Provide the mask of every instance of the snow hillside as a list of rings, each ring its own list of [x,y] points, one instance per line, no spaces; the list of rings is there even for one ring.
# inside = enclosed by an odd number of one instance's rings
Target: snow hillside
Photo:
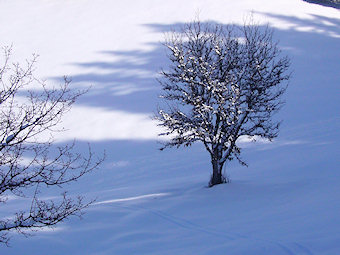
[[[56,85],[65,74],[72,77],[74,89],[92,86],[91,91],[80,99],[65,118],[63,124],[69,130],[55,137],[61,143],[78,139],[78,151],[86,151],[87,140],[98,154],[105,150],[108,156],[101,169],[86,176],[73,185],[65,186],[72,194],[83,194],[90,198],[97,198],[97,203],[89,208],[81,221],[73,217],[53,230],[46,229],[29,238],[14,234],[10,248],[0,246],[0,255],[123,254],[301,254],[340,254],[340,173],[339,169],[340,105],[339,90],[340,74],[340,13],[338,9],[308,3],[302,0],[245,0],[241,1],[165,0],[127,0],[123,1],[91,0],[0,0],[0,46],[13,45],[15,59],[22,62],[33,53],[39,53],[36,75]],[[283,50],[292,60],[293,75],[285,97],[286,104],[277,117],[284,120],[279,137],[272,143],[251,144],[245,141],[243,157],[250,165],[247,169],[234,162],[226,167],[233,182],[206,189],[211,170],[208,155],[200,144],[187,149],[158,151],[157,136],[159,130],[150,117],[157,107],[159,87],[155,79],[159,70],[168,64],[162,41],[166,32],[192,20],[198,11],[202,21],[240,24],[251,11],[260,23],[270,22]],[[6,217],[27,204],[26,200],[13,197],[0,211],[0,217]],[[45,197],[55,196],[61,192],[48,189]]]

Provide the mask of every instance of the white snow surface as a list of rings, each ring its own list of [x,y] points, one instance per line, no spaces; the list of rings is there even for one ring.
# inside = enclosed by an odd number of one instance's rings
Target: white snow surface
[[[0,245],[0,254],[98,255],[115,254],[279,254],[340,254],[340,174],[339,170],[340,104],[339,96],[340,44],[340,13],[338,9],[308,3],[301,0],[209,0],[165,0],[161,1],[151,0],[0,0],[0,46],[13,45],[14,59],[20,63],[35,53],[40,55],[36,68],[36,75],[52,85],[60,83],[64,74],[72,77],[74,90],[91,86],[90,91],[80,99],[65,117],[62,125],[68,130],[55,135],[57,143],[71,142],[75,138],[79,141],[77,150],[86,152],[88,141],[96,153],[106,152],[107,158],[99,170],[88,175],[75,184],[64,187],[72,194],[82,194],[89,198],[97,198],[97,202],[88,209],[82,220],[73,218],[59,225],[56,231],[42,231],[29,238],[14,234],[10,248]],[[268,22],[275,30],[275,36],[283,50],[292,60],[293,75],[285,97],[286,105],[276,117],[283,120],[280,135],[274,142],[244,143],[243,159],[250,165],[247,169],[232,161],[225,169],[233,182],[207,189],[211,168],[208,155],[200,144],[185,149],[158,151],[157,135],[160,131],[151,117],[157,109],[160,87],[155,79],[159,70],[168,64],[165,49],[161,43],[166,32],[194,19],[198,12],[201,21],[212,21],[224,24],[241,24],[251,13],[260,24]],[[29,203],[26,199],[14,198],[1,208],[0,217],[9,217]],[[62,190],[46,189],[46,198],[58,195]]]

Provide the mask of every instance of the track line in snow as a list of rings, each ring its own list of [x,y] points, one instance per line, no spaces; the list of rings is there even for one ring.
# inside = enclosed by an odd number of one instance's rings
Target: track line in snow
[[[296,242],[294,242],[294,245],[300,249],[300,250],[304,252],[304,254],[309,255],[314,255],[314,253],[309,249],[307,247],[300,244]],[[299,254],[301,254],[300,252]]]
[[[245,239],[267,243],[273,244],[281,249],[285,254],[292,255],[302,254],[313,255],[312,253],[305,253],[309,250],[301,245],[295,245],[300,251],[295,252],[289,247],[281,242],[276,240],[271,240],[259,238],[255,238],[250,236],[243,235],[235,233],[228,233],[200,225],[179,217],[171,215],[159,210],[155,209],[148,208],[140,205],[123,205],[119,203],[114,205],[122,208],[132,210],[132,211],[141,210],[151,213],[169,222],[182,228],[207,234],[220,238],[225,240],[232,241],[239,239]]]

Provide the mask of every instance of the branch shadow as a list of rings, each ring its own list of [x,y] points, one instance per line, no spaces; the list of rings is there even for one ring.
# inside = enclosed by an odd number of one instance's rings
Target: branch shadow
[[[70,63],[83,69],[85,73],[73,75],[71,80],[76,84],[91,84],[90,92],[83,97],[76,103],[97,107],[103,107],[111,109],[120,109],[125,111],[138,112],[152,112],[154,111],[159,92],[159,87],[156,79],[161,67],[166,65],[165,49],[159,44],[154,43],[149,45],[153,50],[144,51],[140,50],[122,51],[100,51],[98,55],[105,55],[105,58],[112,58],[112,61],[102,61],[79,63]],[[99,72],[93,71],[86,70],[99,70]]]
[[[330,7],[338,9],[340,9],[340,2],[337,3],[329,0],[302,0],[304,1],[312,4],[316,4],[321,5],[326,7]]]

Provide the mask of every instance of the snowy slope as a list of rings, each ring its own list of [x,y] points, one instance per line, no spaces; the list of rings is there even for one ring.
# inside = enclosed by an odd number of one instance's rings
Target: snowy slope
[[[96,197],[98,202],[89,209],[83,220],[72,219],[58,226],[54,231],[46,230],[28,239],[15,234],[10,248],[0,247],[0,254],[56,254],[295,254],[340,254],[340,173],[339,169],[340,103],[339,97],[340,67],[340,12],[336,9],[307,3],[301,0],[244,0],[240,1],[166,0],[127,0],[121,1],[91,0],[0,0],[0,46],[13,44],[15,58],[19,61],[29,57],[31,53],[39,53],[36,75],[55,85],[65,73],[73,78],[73,87],[80,88],[92,85],[91,91],[80,100],[65,118],[64,125],[69,131],[56,137],[59,142],[72,141],[75,136],[79,141],[78,150],[86,150],[86,142],[90,141],[95,151],[99,153],[105,149],[108,157],[101,169],[85,177],[73,186],[66,187],[72,194],[82,193],[91,198]],[[226,167],[233,183],[206,189],[211,171],[207,154],[198,143],[190,149],[158,151],[157,136],[158,128],[149,117],[156,108],[159,89],[155,78],[160,67],[168,65],[165,52],[160,43],[165,32],[193,19],[199,10],[201,20],[240,24],[251,11],[257,20],[270,23],[283,49],[292,59],[293,76],[286,97],[286,105],[277,116],[284,120],[279,138],[271,144],[244,144],[244,159],[250,164],[248,169],[232,163]],[[3,218],[25,204],[26,200],[12,199],[0,213]],[[53,190],[47,190],[46,196],[55,195]]]

